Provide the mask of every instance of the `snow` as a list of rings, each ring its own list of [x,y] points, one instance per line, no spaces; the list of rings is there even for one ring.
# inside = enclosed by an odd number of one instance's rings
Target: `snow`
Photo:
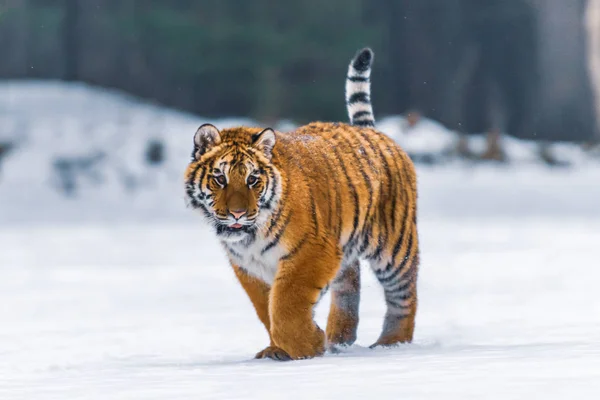
[[[145,105],[121,95],[85,87],[34,82],[27,84],[0,84],[0,95],[10,89],[10,96],[0,96],[0,132],[5,137],[19,138],[20,148],[5,160],[0,179],[0,399],[111,399],[366,398],[477,398],[530,399],[595,398],[600,391],[600,268],[600,166],[573,155],[580,162],[569,168],[551,169],[532,162],[516,166],[472,165],[456,162],[435,166],[419,166],[419,220],[422,260],[418,286],[419,302],[414,343],[393,349],[368,350],[380,332],[385,308],[381,289],[365,264],[357,344],[340,354],[326,354],[323,358],[286,363],[252,359],[253,355],[268,344],[268,338],[211,232],[184,206],[181,173],[189,157],[191,137],[201,118]],[[103,170],[103,184],[83,183],[76,196],[66,198],[48,183],[49,165],[56,155],[77,155],[96,148],[109,149],[122,142],[119,155],[110,154]],[[155,170],[142,164],[139,150],[149,137],[161,137],[167,142],[168,155],[166,165]],[[111,169],[119,161],[145,184],[129,192]],[[316,309],[316,321],[324,328],[330,296],[326,295]],[[82,127],[93,125],[103,135],[81,135]],[[244,121],[231,119],[212,123],[228,125]],[[158,129],[153,122],[159,113],[163,121]],[[14,123],[14,114],[27,123]]]
[[[395,116],[384,118],[377,123],[377,127],[383,132],[394,139],[409,153],[419,154],[428,153],[442,153],[448,151],[456,145],[456,137],[455,133],[450,131],[437,122],[424,118],[420,119],[413,127],[409,127],[408,123],[404,117]]]
[[[458,133],[447,129],[441,124],[425,117],[420,117],[414,126],[410,126],[406,118],[402,116],[389,116],[381,119],[377,124],[378,129],[390,136],[403,147],[408,154],[421,158],[436,159],[440,161],[452,161],[459,139]],[[503,148],[507,155],[509,161],[514,164],[525,165],[533,165],[540,164],[539,149],[539,143],[535,141],[519,139],[503,134],[501,140]],[[600,158],[598,154],[598,149],[585,152],[578,143],[559,142],[550,144],[551,150],[558,161],[579,166],[598,165]],[[482,155],[487,148],[486,135],[479,135],[466,135],[465,139],[470,150],[477,155]]]
[[[1,230],[0,241],[3,245],[0,274],[0,325],[0,398],[273,398],[283,395],[293,398],[356,398],[376,394],[380,399],[400,393],[406,398],[463,398],[467,396],[493,398],[563,398],[568,394],[587,398],[600,390],[600,299],[597,290],[600,222],[556,219],[463,221],[451,219],[425,219],[421,225],[423,263],[419,283],[420,300],[415,343],[390,350],[368,350],[380,330],[385,305],[379,287],[365,267],[358,344],[343,354],[287,364],[251,360],[254,353],[266,345],[268,338],[209,231],[194,225],[48,227]],[[324,327],[329,299],[327,295],[318,306],[317,321]]]

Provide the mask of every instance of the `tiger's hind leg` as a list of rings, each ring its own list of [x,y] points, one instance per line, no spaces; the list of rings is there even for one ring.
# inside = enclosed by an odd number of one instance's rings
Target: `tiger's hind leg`
[[[338,274],[331,284],[331,302],[326,331],[327,343],[330,351],[336,351],[339,346],[348,346],[353,344],[356,340],[357,336],[358,316],[360,297],[360,264],[357,259],[348,266],[342,270]]]
[[[419,261],[418,253],[411,257],[407,255],[402,261],[388,271],[384,268],[375,270],[375,274],[384,289],[384,293],[387,307],[382,332],[378,340],[370,347],[385,346],[391,346],[400,343],[408,343],[412,341],[414,332],[417,303],[416,280]]]

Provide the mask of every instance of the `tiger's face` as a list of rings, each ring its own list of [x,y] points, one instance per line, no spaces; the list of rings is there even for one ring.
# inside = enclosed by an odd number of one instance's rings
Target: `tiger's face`
[[[186,171],[186,195],[188,205],[201,211],[208,222],[214,227],[219,239],[230,242],[236,242],[252,236],[267,220],[278,200],[279,195],[280,175],[277,169],[272,163],[272,150],[275,144],[275,133],[270,129],[260,130],[248,128],[235,128],[220,132],[212,125],[206,124],[201,126],[195,134],[193,158]]]

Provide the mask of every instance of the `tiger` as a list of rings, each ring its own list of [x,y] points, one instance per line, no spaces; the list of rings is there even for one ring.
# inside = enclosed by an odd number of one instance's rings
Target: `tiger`
[[[417,185],[415,168],[409,157],[391,138],[376,130],[371,98],[371,71],[374,54],[370,48],[363,48],[351,60],[346,78],[345,97],[350,123],[328,122],[312,122],[285,134],[270,128],[240,126],[221,130],[211,124],[202,124],[194,134],[192,158],[185,172],[185,196],[189,207],[196,210],[216,234],[239,282],[246,293],[269,336],[270,344],[255,355],[257,359],[296,360],[321,356],[327,351],[336,352],[356,342],[360,299],[360,261],[369,263],[384,292],[386,311],[380,336],[371,348],[412,342],[417,308],[417,280],[419,261],[419,246],[417,230]],[[325,332],[314,321],[314,307],[328,288],[331,292],[331,302]]]

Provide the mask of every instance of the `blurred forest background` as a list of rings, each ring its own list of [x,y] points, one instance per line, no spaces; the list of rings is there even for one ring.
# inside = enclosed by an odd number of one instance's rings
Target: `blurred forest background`
[[[394,115],[414,111],[443,123],[450,129],[465,133],[502,131],[518,138],[586,142],[599,138],[596,94],[600,79],[591,72],[590,29],[585,13],[593,0],[329,0],[278,1],[263,0],[0,0],[0,79],[45,78],[81,81],[118,89],[167,105],[208,117],[243,116],[269,123],[286,117],[300,123],[312,120],[346,120],[342,91],[347,62],[360,46],[371,46],[377,55],[373,79],[373,97],[377,115]],[[592,34],[598,36],[598,20]]]

